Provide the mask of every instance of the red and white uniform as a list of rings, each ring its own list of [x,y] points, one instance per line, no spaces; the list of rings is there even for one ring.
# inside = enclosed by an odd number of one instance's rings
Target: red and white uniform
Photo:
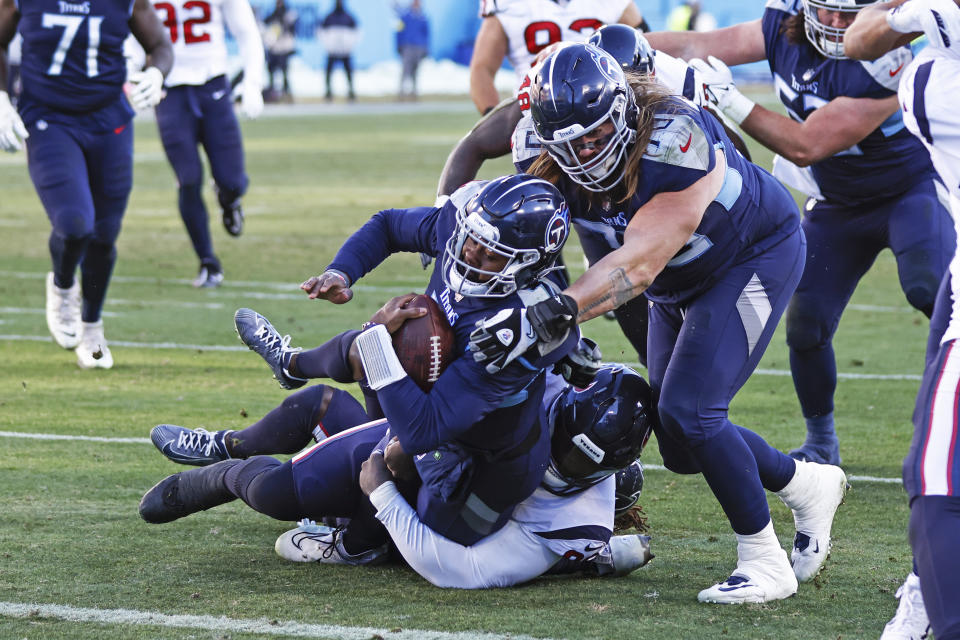
[[[174,51],[174,66],[165,79],[165,86],[202,85],[211,79],[228,72],[225,28],[237,41],[244,71],[244,81],[259,89],[262,85],[264,58],[262,40],[248,0],[152,0],[153,6],[159,18],[167,29]]]
[[[492,16],[498,19],[508,39],[508,58],[517,75],[518,83],[522,82],[524,76],[530,68],[537,53],[551,44],[562,41],[583,42],[602,25],[616,23],[633,0],[480,0],[480,16],[484,18]]]

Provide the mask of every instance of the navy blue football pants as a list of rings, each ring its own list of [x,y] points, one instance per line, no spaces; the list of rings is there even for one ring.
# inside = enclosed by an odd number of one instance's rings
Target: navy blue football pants
[[[766,443],[759,435],[733,424],[728,417],[730,401],[754,371],[799,280],[806,252],[803,233],[798,229],[770,249],[728,269],[711,288],[685,304],[652,303],[649,314],[648,365],[650,384],[659,395],[658,406],[661,422],[654,428],[665,467],[677,473],[702,473],[737,534],[747,535],[759,532],[771,520],[765,490],[778,491],[788,483],[795,471],[795,462]]]
[[[112,131],[94,133],[40,120],[28,128],[27,153],[29,173],[52,226],[49,244],[55,282],[60,288],[70,288],[74,283],[76,268],[80,267],[83,302],[82,318],[86,323],[99,321],[116,256],[116,242],[132,185],[133,157],[133,124],[129,123]]]
[[[207,210],[202,199],[203,166],[198,147],[202,145],[218,190],[218,198],[222,206],[230,204],[245,193],[249,182],[244,167],[244,155],[240,128],[232,104],[230,87],[225,76],[219,76],[200,86],[180,86],[168,88],[166,97],[156,106],[157,123],[164,150],[177,178],[179,191],[178,202],[180,212],[197,256],[204,262],[217,264],[210,235]]]
[[[870,268],[881,250],[890,247],[896,259],[900,284],[908,302],[929,317],[933,310],[939,284],[954,253],[955,233],[949,212],[938,197],[933,177],[928,176],[898,198],[856,208],[820,201],[807,210],[802,225],[808,242],[806,268],[787,311],[786,326],[792,374],[803,417],[812,418],[833,412],[837,373],[832,341],[842,314],[859,281]]]

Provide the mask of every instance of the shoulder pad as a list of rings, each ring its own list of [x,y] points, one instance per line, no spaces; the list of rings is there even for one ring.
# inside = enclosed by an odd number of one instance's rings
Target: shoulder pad
[[[462,208],[468,203],[470,199],[478,193],[488,181],[480,180],[475,180],[467,183],[458,188],[450,197],[449,201],[458,209]]]
[[[480,0],[479,16],[482,18],[492,16],[504,12],[511,3],[511,0]]]
[[[903,69],[913,60],[913,52],[909,46],[904,46],[893,50],[873,61],[861,61],[861,65],[877,83],[893,92],[897,92]]]
[[[654,117],[654,130],[643,158],[666,164],[698,170],[707,171],[710,162],[711,144],[703,130],[690,115],[678,114],[659,114]]]
[[[765,9],[777,10],[794,15],[799,12],[800,4],[800,0],[767,0],[765,4]]]

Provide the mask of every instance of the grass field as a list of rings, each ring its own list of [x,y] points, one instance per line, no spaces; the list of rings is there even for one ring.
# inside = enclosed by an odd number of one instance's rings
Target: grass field
[[[244,125],[251,189],[245,200],[248,222],[244,236],[233,240],[214,222],[214,238],[227,278],[218,290],[197,290],[188,285],[198,268],[175,207],[175,186],[151,121],[137,124],[135,186],[119,244],[119,256],[104,319],[117,366],[108,371],[82,371],[46,334],[42,280],[49,267],[48,224],[28,177],[23,153],[0,158],[0,316],[0,639],[254,638],[284,636],[339,638],[484,638],[489,637],[694,639],[711,637],[791,639],[876,638],[896,607],[894,592],[910,567],[905,493],[897,480],[912,430],[910,416],[921,370],[927,320],[909,308],[899,291],[893,257],[885,251],[855,294],[835,340],[841,377],[836,412],[844,464],[853,488],[836,518],[833,556],[823,574],[788,601],[726,608],[696,603],[697,591],[727,576],[735,563],[735,542],[726,520],[703,480],[651,469],[642,500],[652,531],[656,560],[627,578],[615,580],[553,579],[507,590],[461,592],[436,589],[404,567],[374,569],[285,563],[271,549],[277,535],[288,528],[235,503],[167,525],[149,526],[137,516],[137,500],[159,479],[180,469],[159,455],[145,438],[154,423],[241,429],[285,398],[261,360],[238,343],[231,320],[236,307],[251,305],[306,347],[363,322],[392,295],[421,290],[426,280],[415,255],[398,255],[358,285],[355,301],[340,307],[306,300],[296,285],[321,270],[347,235],[378,209],[430,204],[445,154],[475,120],[471,111],[446,108],[394,114],[269,117]],[[735,399],[731,417],[787,450],[804,438],[781,327],[752,379]],[[636,360],[613,323],[598,318],[585,326],[610,360]],[[791,514],[772,496],[773,523],[785,548],[793,536]],[[505,159],[484,167],[487,178],[511,170]],[[581,264],[575,237],[566,252],[568,265]],[[649,465],[661,462],[653,445],[642,456]],[[770,155],[757,150],[756,160],[769,167]],[[86,439],[40,439],[53,434]]]

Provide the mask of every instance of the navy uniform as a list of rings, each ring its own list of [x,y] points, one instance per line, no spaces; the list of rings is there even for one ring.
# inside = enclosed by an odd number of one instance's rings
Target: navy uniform
[[[901,287],[909,303],[929,317],[933,311],[937,288],[953,253],[955,236],[946,203],[946,194],[921,143],[906,130],[899,111],[859,143],[848,149],[810,166],[822,199],[808,201],[803,226],[808,244],[806,268],[787,313],[787,334],[792,374],[803,414],[808,423],[808,442],[791,455],[838,464],[840,460],[833,425],[834,397],[837,375],[832,342],[840,317],[856,286],[883,248],[890,248],[896,257]],[[838,97],[879,98],[895,95],[902,71],[914,57],[908,47],[899,48],[872,62],[825,58],[806,40],[792,44],[781,30],[785,21],[797,12],[800,0],[768,0],[762,21],[765,49],[778,94],[789,115],[797,121],[805,120],[815,109]]]

